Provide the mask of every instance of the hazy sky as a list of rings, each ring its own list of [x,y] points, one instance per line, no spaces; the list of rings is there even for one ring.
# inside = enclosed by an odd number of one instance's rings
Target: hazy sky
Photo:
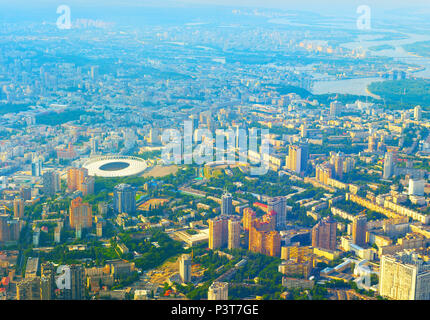
[[[342,15],[346,17],[355,17],[357,14],[357,7],[361,5],[367,5],[371,7],[372,13],[376,13],[379,17],[397,15],[395,19],[404,18],[413,18],[415,12],[422,17],[430,16],[430,0],[0,0],[0,16],[5,15],[9,16],[14,15],[14,11],[18,13],[23,11],[34,12],[54,11],[50,7],[56,7],[63,4],[73,7],[85,10],[87,8],[103,12],[103,8],[121,8],[127,11],[129,7],[143,7],[147,6],[156,7],[182,7],[182,8],[211,5],[225,6],[238,8],[243,7],[265,9],[263,8],[272,9],[293,10],[310,11],[322,14],[326,16],[337,16]],[[401,8],[413,9],[415,11],[407,10]]]
[[[414,5],[430,6],[429,0],[407,0],[409,1],[401,0],[299,0],[227,0],[181,0],[178,2],[190,3],[209,4],[237,5],[246,6],[250,6],[273,7],[286,9],[293,8],[291,9],[300,8],[313,8],[346,7],[364,5],[368,5],[380,8],[391,8],[404,7]]]
[[[313,9],[322,8],[330,10],[331,9],[363,5],[368,5],[377,8],[381,8],[392,9],[401,7],[420,6],[430,7],[430,0],[11,0],[0,0],[0,4],[17,4],[15,5],[29,4],[32,6],[40,4],[62,4],[71,5],[75,4],[84,5],[120,5],[158,5],[162,6],[166,5],[183,4],[197,4],[202,5],[209,4],[216,5],[239,6],[251,6],[272,8],[293,9]]]

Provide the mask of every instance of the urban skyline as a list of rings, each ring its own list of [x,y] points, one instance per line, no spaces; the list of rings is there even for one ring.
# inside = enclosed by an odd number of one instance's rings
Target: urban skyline
[[[430,58],[430,7],[426,1],[362,3],[358,1],[305,2],[265,1],[169,1],[161,4],[151,1],[104,1],[74,1],[60,5],[55,1],[20,1],[0,5],[0,300],[152,300],[188,301],[199,300],[430,300],[430,292]]]

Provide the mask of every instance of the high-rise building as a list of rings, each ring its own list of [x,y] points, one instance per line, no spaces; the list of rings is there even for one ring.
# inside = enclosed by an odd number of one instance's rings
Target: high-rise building
[[[83,196],[94,193],[94,183],[95,181],[93,177],[88,176],[88,170],[85,168],[69,168],[67,172],[67,186],[69,192],[81,191]]]
[[[55,278],[56,272],[55,268],[53,264],[49,262],[46,262],[41,264],[41,278],[45,280],[41,287],[41,292],[42,300],[51,300],[55,298],[55,291],[56,287]]]
[[[302,138],[306,138],[308,134],[307,127],[306,123],[303,123],[300,127],[301,136]]]
[[[330,116],[333,117],[338,117],[336,116],[340,115],[342,107],[342,103],[338,101],[334,101],[330,103]]]
[[[20,219],[13,218],[8,221],[9,236],[9,240],[12,241],[18,241],[20,236],[21,227],[21,223]]]
[[[430,266],[429,262],[422,259],[414,252],[403,251],[394,255],[383,255],[381,258],[379,285],[379,294],[384,297],[396,300],[430,300]]]
[[[420,196],[424,196],[425,182],[425,180],[423,179],[409,179],[409,189],[408,191],[409,195]]]
[[[27,187],[23,186],[22,188],[21,186],[20,193],[21,197],[24,201],[31,200],[32,196],[31,189],[31,187]]]
[[[305,172],[306,173],[308,169],[309,151],[309,144],[303,142],[299,145],[301,149],[301,172]]]
[[[324,184],[328,184],[329,179],[333,178],[334,176],[334,170],[333,166],[327,163],[323,163],[325,164],[318,164],[316,167],[316,180]]]
[[[414,119],[417,121],[421,121],[422,119],[422,110],[421,106],[416,106],[414,109]]]
[[[333,169],[334,175],[337,179],[342,179],[344,170],[343,171],[344,157],[343,153],[339,152],[338,153],[332,152],[331,151],[330,165],[331,164]]]
[[[302,154],[302,149],[298,146],[294,145],[290,145],[289,148],[289,152],[288,156],[287,167],[288,169],[297,173],[300,173],[302,170],[301,166],[302,162],[301,156]]]
[[[151,144],[158,144],[160,143],[159,130],[156,128],[151,128],[149,133],[149,137],[148,142]]]
[[[19,239],[21,228],[21,224],[20,219],[16,218],[10,218],[8,214],[2,214],[4,215],[0,215],[0,242],[15,241]]]
[[[368,151],[371,152],[375,152],[377,149],[377,144],[376,137],[374,135],[370,135],[372,136],[369,136],[368,143]]]
[[[229,193],[225,192],[222,196],[221,210],[221,214],[224,215],[229,215],[233,214],[232,195]]]
[[[191,281],[191,271],[192,263],[191,256],[187,254],[183,254],[180,258],[179,263],[179,271],[181,279],[183,283],[187,283]]]
[[[82,198],[79,197],[71,201],[70,210],[69,220],[71,228],[81,230],[87,228],[92,228],[92,208],[90,204],[82,202]]]
[[[71,192],[78,190],[80,186],[88,175],[88,170],[85,168],[69,168],[67,171],[67,187],[70,193]]]
[[[42,277],[36,276],[32,277],[23,279],[16,284],[17,296],[17,300],[52,300],[55,298],[54,293],[54,287],[52,282],[55,278],[45,275],[40,276]]]
[[[228,283],[226,282],[213,282],[209,288],[208,291],[208,300],[228,300]]]
[[[62,296],[64,300],[85,300],[85,293],[84,278],[85,274],[84,269],[81,265],[70,265],[70,288],[63,289],[63,294]]]
[[[9,230],[8,225],[9,215],[5,214],[1,215],[0,216],[0,242],[9,241]]]
[[[24,214],[24,209],[25,205],[24,204],[24,200],[21,198],[15,198],[13,202],[14,210],[14,217],[17,218],[23,218]]]
[[[330,216],[323,219],[312,228],[312,246],[314,247],[326,249],[331,250],[336,250],[336,236],[337,222]]]
[[[103,223],[99,221],[98,223],[97,221],[96,228],[96,233],[97,237],[101,238],[103,235]]]
[[[57,226],[54,230],[54,242],[56,243],[60,243],[61,241],[61,227],[62,226],[58,225]]]
[[[363,247],[366,243],[367,223],[367,219],[365,215],[362,215],[354,217],[352,224],[352,237],[353,243],[361,247]]]
[[[227,216],[219,216],[208,220],[209,228],[209,248],[213,250],[226,246],[228,242],[228,220]]]
[[[94,192],[95,178],[90,176],[89,176],[85,178],[85,179],[81,184],[78,190],[81,191],[83,196],[89,195],[90,194],[94,194]]]
[[[226,247],[233,248],[238,248],[240,245],[240,219],[236,216],[219,215],[219,216],[208,220],[209,228],[209,248],[213,250],[220,248]]]
[[[98,139],[96,137],[92,137],[90,140],[91,151],[91,155],[96,155],[98,151]]]
[[[26,278],[20,281],[16,284],[16,292],[17,300],[41,300],[41,282],[39,277],[35,277],[33,278]]]
[[[394,160],[394,156],[391,152],[387,152],[385,155],[384,164],[383,178],[385,179],[389,179],[394,173],[394,165],[395,167]]]
[[[90,72],[91,78],[92,80],[96,80],[98,79],[99,71],[99,66],[91,66],[91,68]]]
[[[99,202],[97,206],[98,212],[99,215],[104,216],[107,214],[108,210],[108,206],[106,202]]]
[[[256,218],[256,214],[254,210],[248,207],[243,210],[243,218],[242,218],[244,234],[245,236],[245,243],[249,243],[249,231],[251,228],[252,221]]]
[[[256,214],[254,210],[253,209],[248,207],[243,210],[243,227],[244,231],[248,231],[250,230],[252,221],[256,218]]]
[[[233,249],[240,248],[240,227],[241,221],[238,219],[230,219],[228,222],[228,249]]]
[[[278,197],[270,198],[267,202],[268,208],[268,212],[274,211],[275,212],[276,212],[275,218],[276,216],[276,221],[275,225],[278,230],[284,228],[286,224],[286,214],[287,212],[286,201],[285,197],[280,196],[282,197]]]
[[[281,252],[281,237],[278,231],[272,231],[265,234],[264,233],[263,250],[261,253],[274,257],[279,257]]]
[[[343,172],[346,173],[347,173],[353,170],[355,166],[355,160],[354,158],[346,157],[343,164]]]
[[[263,219],[254,219],[251,224],[251,227],[249,231],[249,243],[248,247],[249,251],[255,252],[271,256],[280,256],[281,250],[281,238],[279,232],[275,230],[276,213],[272,211],[261,218]]]
[[[299,174],[307,171],[307,166],[309,155],[309,147],[307,143],[301,143],[298,145],[290,145],[289,148],[289,153],[286,159],[286,165],[287,169],[288,169]]]
[[[114,196],[113,200],[114,210],[117,213],[126,213],[128,214],[136,212],[136,188],[128,184],[120,184],[114,187]]]
[[[40,277],[40,300],[51,300],[55,299],[54,292],[56,291],[53,291],[52,282],[51,278],[44,277]]]
[[[40,177],[42,174],[42,159],[39,157],[35,157],[32,162],[31,167],[32,176]]]
[[[59,191],[60,191],[60,178],[58,173],[54,171],[48,171],[43,174],[43,188],[44,194],[48,196],[52,196]]]

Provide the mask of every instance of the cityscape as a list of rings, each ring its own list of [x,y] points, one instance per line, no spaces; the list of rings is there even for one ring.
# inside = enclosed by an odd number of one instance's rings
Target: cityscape
[[[66,1],[20,1],[0,4],[0,300],[155,300],[174,301],[207,300],[430,300],[430,19],[430,5],[424,1],[365,4],[355,1],[324,7],[316,1],[306,0],[301,4],[283,1],[197,1],[176,0],[163,3],[148,1]]]

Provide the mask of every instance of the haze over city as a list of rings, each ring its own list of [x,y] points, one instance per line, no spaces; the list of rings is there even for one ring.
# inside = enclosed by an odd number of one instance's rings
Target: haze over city
[[[262,300],[277,300],[286,305],[289,300],[387,300],[430,300],[430,120],[430,6],[428,1],[283,1],[277,0],[67,1],[15,1],[0,1],[0,300],[149,300],[155,306],[163,299],[173,304],[162,311],[170,314],[207,316],[210,307],[199,309],[190,303],[197,300],[246,302],[246,310],[225,309],[228,315],[261,315],[256,308]],[[219,316],[224,307],[212,309]]]

